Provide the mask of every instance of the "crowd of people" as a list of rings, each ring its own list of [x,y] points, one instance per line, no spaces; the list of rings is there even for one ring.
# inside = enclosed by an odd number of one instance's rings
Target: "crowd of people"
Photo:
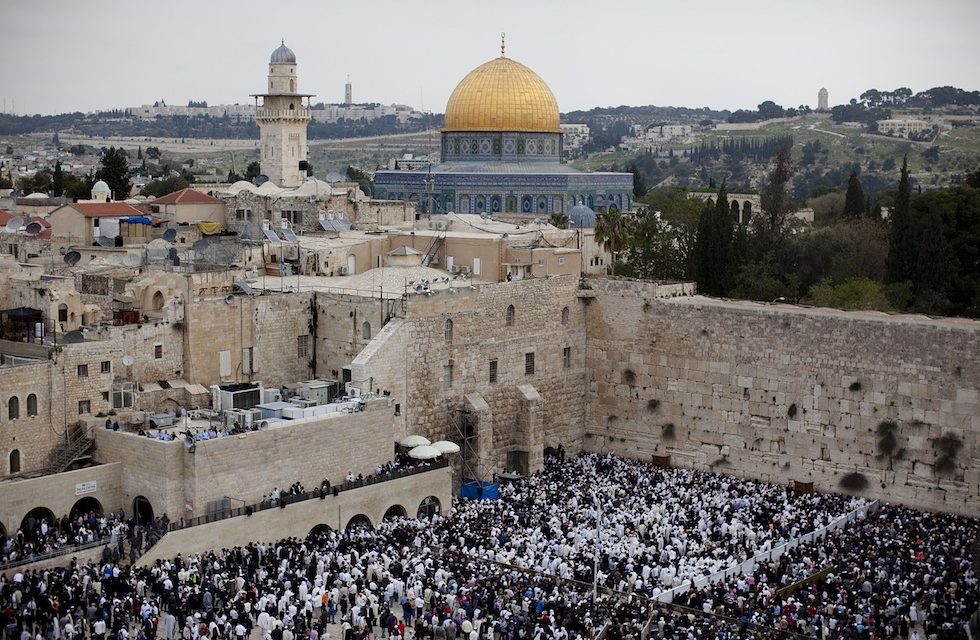
[[[65,516],[61,518],[39,517],[29,514],[14,535],[0,539],[1,552],[0,563],[4,564],[24,561],[34,557],[55,553],[61,549],[71,548],[98,541],[109,540],[114,544],[118,539],[127,537],[128,533],[127,525],[120,514],[109,513],[104,515],[93,511],[89,511]]]
[[[815,494],[797,495],[783,487],[690,470],[662,469],[637,461],[590,454],[549,463],[543,472],[501,488],[499,501],[459,501],[448,513],[421,520],[399,518],[342,532],[317,530],[304,540],[292,538],[164,560],[137,569],[111,561],[0,577],[0,620],[5,638],[24,640],[126,639],[239,640],[326,640],[327,631],[341,625],[344,640],[375,638],[431,638],[435,640],[586,640],[604,626],[608,640],[638,639],[645,626],[654,638],[745,638],[802,635],[832,638],[966,638],[964,623],[977,609],[977,582],[972,560],[980,527],[977,520],[888,506],[860,521],[759,565],[754,571],[689,591],[670,604],[655,602],[665,589],[703,577],[822,526],[863,504],[861,499]],[[594,577],[600,598],[592,599]]]

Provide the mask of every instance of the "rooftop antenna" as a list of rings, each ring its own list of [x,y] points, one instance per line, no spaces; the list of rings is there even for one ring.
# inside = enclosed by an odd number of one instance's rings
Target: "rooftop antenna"
[[[505,32],[501,32],[501,43],[500,45],[501,57],[505,57]]]

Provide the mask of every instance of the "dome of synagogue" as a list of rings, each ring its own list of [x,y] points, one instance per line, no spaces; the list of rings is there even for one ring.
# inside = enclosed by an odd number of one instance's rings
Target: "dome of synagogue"
[[[558,105],[553,93],[541,78],[527,67],[502,55],[481,65],[465,76],[452,93],[446,106],[444,132],[469,131],[534,132],[560,133]]]
[[[292,50],[285,46],[284,42],[273,52],[270,59],[270,64],[296,64],[296,56]]]

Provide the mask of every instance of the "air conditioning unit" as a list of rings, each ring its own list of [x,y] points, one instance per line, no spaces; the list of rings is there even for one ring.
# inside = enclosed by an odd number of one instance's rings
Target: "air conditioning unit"
[[[471,267],[467,266],[462,266],[458,269],[461,274],[468,275],[471,273]]]
[[[347,267],[345,266],[340,266],[337,268],[337,272],[340,276],[347,275]]]
[[[460,273],[461,269],[459,266],[454,264],[450,270],[451,273],[456,274]]]
[[[258,412],[258,416],[256,419],[256,414],[249,410],[232,409],[224,411],[224,424],[227,429],[234,429],[236,425],[240,428],[248,430],[252,428],[253,422],[261,419],[261,412]]]

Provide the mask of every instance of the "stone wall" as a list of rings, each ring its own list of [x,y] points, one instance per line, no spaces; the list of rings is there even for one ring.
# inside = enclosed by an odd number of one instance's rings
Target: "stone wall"
[[[190,382],[207,386],[221,382],[262,381],[267,387],[278,386],[309,378],[314,357],[315,330],[312,311],[312,292],[244,296],[232,296],[230,305],[225,298],[203,297],[192,299],[187,308],[184,333],[185,378]],[[251,349],[251,373],[243,363],[243,349]],[[228,369],[222,370],[222,352],[227,352]],[[305,353],[300,350],[300,336],[307,336]]]
[[[0,483],[0,525],[11,535],[18,529],[24,517],[32,510],[38,507],[48,508],[56,518],[69,514],[75,503],[84,498],[93,498],[101,504],[104,512],[123,510],[131,514],[130,506],[121,502],[120,475],[122,464],[108,464],[95,466],[59,474]]]
[[[97,460],[122,463],[123,504],[131,505],[135,497],[141,495],[147,498],[158,516],[166,512],[172,520],[206,514],[208,503],[227,497],[234,499],[232,506],[257,503],[275,488],[286,488],[298,481],[311,491],[326,477],[335,485],[344,480],[348,471],[368,476],[379,465],[393,459],[395,437],[392,424],[393,402],[389,399],[370,400],[362,412],[302,421],[263,431],[195,443],[194,453],[189,452],[181,440],[165,442],[128,433],[96,429]]]
[[[492,433],[480,432],[480,438],[490,438],[492,443],[481,442],[487,475],[504,469],[510,451],[528,452],[530,458],[540,460],[540,445],[557,447],[560,442],[567,448],[578,447],[585,408],[585,310],[578,296],[578,277],[564,276],[482,286],[453,293],[442,291],[430,296],[409,296],[404,320],[393,320],[352,363],[352,386],[392,395],[401,406],[406,429],[434,440],[458,439],[451,424],[451,411],[465,407],[467,394],[477,393],[485,399],[493,416]],[[542,431],[530,442],[525,431],[514,428],[525,412],[528,394],[518,389],[518,385],[529,385],[539,394]],[[525,368],[527,353],[534,353],[534,372],[527,375]],[[490,360],[497,361],[497,382],[489,382]],[[507,325],[507,306],[514,305],[514,324]],[[446,339],[446,321],[452,321],[452,341]],[[563,362],[563,349],[570,348],[568,367]],[[562,309],[568,308],[567,323],[562,321]],[[451,368],[451,381],[445,379]]]
[[[588,308],[589,409],[585,425],[585,448],[647,459],[652,455],[669,456],[674,465],[732,473],[778,483],[812,482],[819,491],[848,491],[923,508],[975,514],[980,493],[980,323],[964,320],[944,320],[715,300],[701,297],[659,298],[663,288],[651,283],[609,279],[588,279],[594,299]]]
[[[400,301],[337,293],[317,292],[315,296],[316,312],[316,373],[318,377],[341,379],[342,371],[383,327],[387,319],[391,317]],[[364,339],[364,322],[370,323],[370,336]]]
[[[366,516],[374,526],[381,521],[388,508],[401,505],[408,517],[416,517],[421,503],[427,496],[437,497],[443,512],[448,511],[451,501],[451,468],[445,467],[435,470],[346,491],[338,495],[291,504],[282,509],[269,509],[257,512],[250,516],[242,516],[170,532],[138,561],[139,566],[147,566],[159,559],[204,552],[216,548],[216,540],[223,547],[243,546],[251,542],[273,542],[286,537],[305,538],[314,527],[325,525],[335,530],[343,530],[351,519],[358,515]]]

